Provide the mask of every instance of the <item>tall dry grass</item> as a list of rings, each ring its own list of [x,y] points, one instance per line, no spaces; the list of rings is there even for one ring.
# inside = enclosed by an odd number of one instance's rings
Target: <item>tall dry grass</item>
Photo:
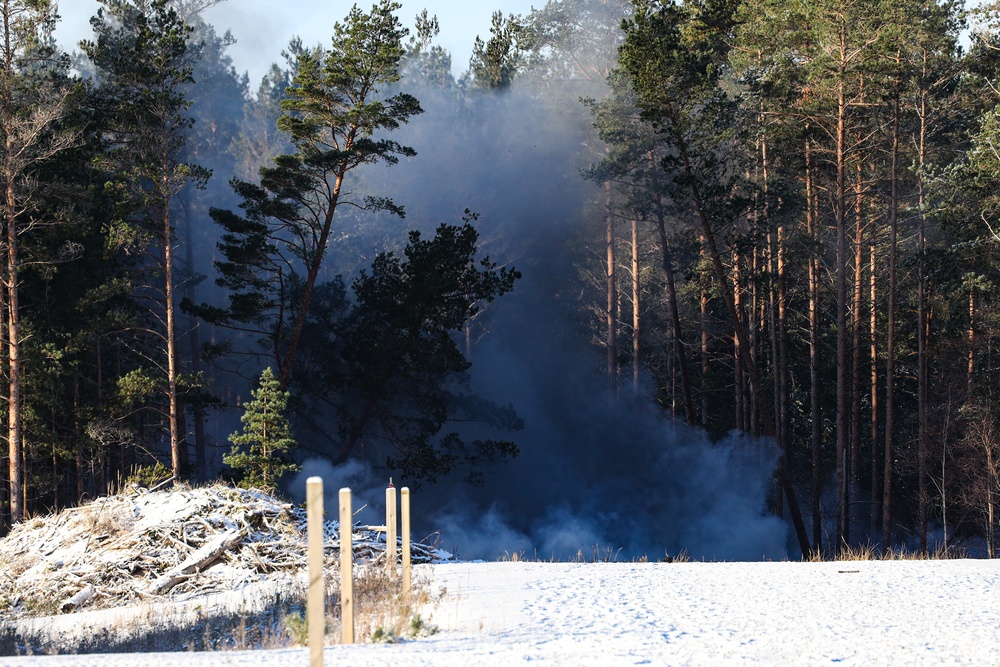
[[[954,551],[940,546],[925,554],[919,551],[909,550],[902,547],[884,550],[873,544],[847,546],[834,553],[820,552],[822,553],[811,552],[804,560],[808,562],[849,561],[867,561],[882,560],[891,561],[914,560],[943,560],[956,557]]]
[[[26,631],[13,622],[0,622],[0,656],[246,650],[284,648],[307,644],[305,616],[306,586],[299,581],[283,594],[273,596],[262,605],[263,611],[243,611],[207,614],[179,611],[175,614],[153,611],[151,606],[137,608],[136,614],[81,637],[67,637],[55,630],[36,624]],[[354,568],[355,636],[358,642],[388,642],[431,635],[437,630],[423,614],[446,593],[442,590],[432,594],[429,579],[414,576],[408,597],[401,594],[401,577],[388,574],[383,565],[361,563]],[[326,644],[338,643],[341,635],[339,576],[335,571],[326,573]]]

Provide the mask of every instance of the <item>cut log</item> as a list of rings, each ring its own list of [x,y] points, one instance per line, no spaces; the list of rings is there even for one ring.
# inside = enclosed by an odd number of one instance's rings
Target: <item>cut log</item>
[[[187,559],[152,582],[149,589],[150,593],[156,595],[164,593],[185,579],[191,574],[200,571],[213,562],[224,553],[241,543],[243,535],[238,531],[229,531],[215,537],[190,555]]]
[[[95,591],[93,585],[88,583],[86,586],[67,600],[61,605],[61,610],[65,612],[78,609],[87,603],[93,595]]]

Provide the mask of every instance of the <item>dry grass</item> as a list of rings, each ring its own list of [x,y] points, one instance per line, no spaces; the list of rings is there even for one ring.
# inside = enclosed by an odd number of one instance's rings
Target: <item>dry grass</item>
[[[40,555],[36,552],[30,552],[15,556],[9,563],[0,558],[0,566],[2,566],[8,578],[15,578],[19,576],[36,565],[41,559]]]
[[[142,607],[125,621],[118,621],[83,638],[61,636],[42,627],[32,632],[19,631],[13,622],[0,623],[0,655],[41,655],[169,651],[215,651],[271,649],[305,645],[307,641],[305,614],[306,588],[299,582],[284,595],[278,595],[269,600],[259,612],[240,611],[207,615],[180,611],[174,614],[156,610],[150,604]],[[438,630],[420,615],[421,609],[440,600],[445,593],[431,594],[429,579],[413,577],[410,596],[402,596],[400,576],[389,576],[382,564],[362,563],[355,566],[354,592],[355,600],[355,637],[358,642],[391,642],[434,634]],[[326,640],[327,644],[339,642],[341,635],[339,577],[335,571],[327,574],[327,617]]]
[[[821,553],[812,553],[804,560],[808,562],[847,561],[869,561],[880,560],[891,561],[914,560],[942,560],[953,558],[955,554],[939,545],[936,549],[926,554],[919,551],[911,551],[904,548],[891,548],[885,551],[872,544],[845,547],[835,554]]]
[[[683,563],[692,562],[693,559],[690,557],[686,549],[683,549],[672,556],[667,552],[665,552],[664,559],[665,562],[674,563]]]
[[[83,529],[89,533],[92,539],[98,540],[118,537],[129,531],[134,523],[134,517],[121,506],[113,507],[106,504],[95,504],[82,507],[76,510],[79,514],[79,520],[83,525]]]
[[[420,610],[429,604],[438,602],[445,593],[431,594],[429,580],[419,577],[412,577],[410,595],[404,595],[401,591],[402,579],[398,570],[389,574],[382,563],[367,563],[356,567],[353,586],[355,625],[355,638],[360,641],[381,642],[392,642],[433,634],[438,630],[420,615]],[[339,589],[327,595],[327,609],[328,619],[327,642],[341,638],[341,618]]]
[[[543,562],[604,563],[619,562],[620,556],[623,549],[595,544],[590,549],[590,553],[585,553],[583,549],[579,549],[575,555],[566,560],[558,560],[553,556],[546,561],[539,557],[537,553],[532,557],[527,557],[525,550],[504,551],[502,555],[497,558],[498,562]],[[690,562],[692,560],[685,549],[673,555],[665,550],[662,558],[658,558],[655,562],[678,563]],[[647,554],[631,558],[629,562],[640,563],[654,562]]]
[[[42,627],[29,632],[19,631],[13,622],[0,623],[0,656],[45,655],[229,650],[242,650],[289,647],[293,644],[283,622],[285,605],[278,605],[258,613],[232,612],[193,619],[167,614],[140,611],[134,618],[104,627],[80,637],[67,637]]]

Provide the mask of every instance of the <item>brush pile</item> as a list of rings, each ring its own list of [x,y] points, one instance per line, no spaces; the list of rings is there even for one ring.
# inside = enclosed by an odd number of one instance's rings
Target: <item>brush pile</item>
[[[269,577],[293,575],[306,570],[306,512],[263,492],[218,485],[147,492],[139,489],[20,523],[0,543],[0,611],[7,619],[59,614],[79,610],[117,607],[139,601],[182,600],[210,593],[232,591]],[[385,560],[385,533],[356,524],[352,529],[355,558],[360,561]],[[339,523],[330,521],[324,523],[324,546],[328,571],[339,569]],[[449,559],[449,553],[416,543],[411,548],[413,563]]]

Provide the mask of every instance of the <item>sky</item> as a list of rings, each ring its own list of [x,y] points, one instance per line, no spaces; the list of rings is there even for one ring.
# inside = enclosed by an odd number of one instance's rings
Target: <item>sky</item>
[[[259,81],[271,63],[279,61],[281,51],[296,34],[308,45],[319,43],[327,46],[334,22],[344,18],[354,3],[347,0],[226,0],[218,6],[207,10],[204,16],[221,35],[229,28],[238,42],[228,50],[238,72],[249,72],[252,88]],[[454,71],[457,75],[466,70],[475,37],[480,34],[484,39],[488,36],[492,12],[499,10],[507,14],[527,14],[533,6],[539,7],[545,4],[544,0],[404,0],[398,14],[404,25],[412,29],[415,17],[425,7],[431,15],[438,15],[441,28],[438,43],[452,53]],[[69,50],[75,49],[77,43],[91,35],[89,20],[99,6],[97,0],[57,0],[62,19],[56,32],[57,39]],[[357,3],[366,10],[373,0]]]

